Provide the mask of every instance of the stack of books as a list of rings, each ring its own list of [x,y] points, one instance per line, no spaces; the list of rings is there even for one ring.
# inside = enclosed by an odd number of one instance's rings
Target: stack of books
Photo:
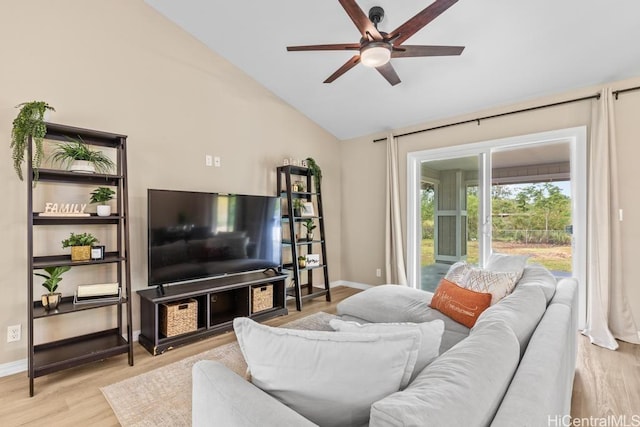
[[[107,284],[78,285],[74,298],[74,304],[82,304],[101,303],[118,302],[121,298],[121,288],[119,287],[119,283],[105,283]]]

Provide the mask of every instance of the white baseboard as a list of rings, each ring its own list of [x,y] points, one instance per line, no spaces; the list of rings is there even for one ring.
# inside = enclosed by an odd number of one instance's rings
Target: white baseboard
[[[9,376],[18,373],[27,371],[28,365],[28,361],[27,358],[3,364],[0,364],[0,377]]]
[[[27,371],[28,365],[28,361],[27,358],[3,364],[0,364],[0,378],[18,373]],[[141,330],[135,330],[132,332],[133,336],[133,341],[137,343]]]
[[[365,290],[370,288],[374,286],[362,283],[346,281],[342,280],[338,280],[330,283],[330,287],[333,288],[339,286],[344,286],[353,288],[358,289]]]

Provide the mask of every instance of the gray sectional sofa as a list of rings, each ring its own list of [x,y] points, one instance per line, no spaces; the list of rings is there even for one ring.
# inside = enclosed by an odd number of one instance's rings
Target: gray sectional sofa
[[[371,407],[369,426],[547,426],[569,413],[576,358],[577,322],[577,282],[573,279],[563,279],[558,282],[543,266],[527,266],[513,293],[483,312],[471,330],[428,307],[430,301],[429,293],[396,285],[377,286],[338,303],[337,312],[343,319],[364,322],[423,322],[440,318],[446,323],[439,357],[429,365],[404,389],[375,402]],[[258,426],[309,426],[314,424],[217,362],[208,361],[195,364],[193,374],[193,425]]]

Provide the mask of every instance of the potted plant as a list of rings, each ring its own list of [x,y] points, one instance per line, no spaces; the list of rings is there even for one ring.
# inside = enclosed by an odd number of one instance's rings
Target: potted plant
[[[298,266],[301,268],[305,268],[306,266],[306,257],[302,255],[300,256],[298,256]]]
[[[313,219],[310,218],[305,220],[302,224],[305,227],[307,231],[307,240],[309,241],[313,240],[313,231],[316,227],[315,223],[314,223]]]
[[[43,287],[47,289],[48,293],[42,295],[41,300],[43,307],[47,310],[57,309],[63,295],[60,293],[56,293],[59,283],[62,279],[62,274],[70,270],[71,266],[57,266],[55,267],[49,267],[43,268],[46,274],[40,273],[33,273],[36,275],[44,278],[45,280],[42,284]]]
[[[45,113],[49,111],[55,111],[53,107],[42,101],[34,101],[20,104],[15,108],[20,108],[20,111],[13,122],[11,137],[11,142],[12,156],[14,168],[20,180],[23,180],[22,167],[29,141],[30,136],[35,143],[35,149],[33,153],[32,166],[34,173],[34,185],[38,178],[38,172],[44,156],[43,139],[47,131],[45,120]]]
[[[69,138],[72,142],[59,144],[52,155],[52,160],[69,170],[76,172],[91,173],[97,172],[99,173],[108,174],[115,166],[114,162],[101,151],[91,149],[79,136],[79,139]]]
[[[301,215],[302,210],[304,206],[304,200],[300,199],[293,199],[293,203],[294,217],[300,217]]]
[[[97,203],[97,216],[111,216],[111,206],[104,203],[113,199],[114,194],[115,196],[115,191],[108,187],[97,187],[91,194],[90,203]]]
[[[71,233],[70,237],[62,241],[62,248],[71,247],[71,261],[85,261],[91,259],[91,245],[100,241],[90,233],[77,234]]]
[[[314,159],[310,157],[306,159],[308,166],[312,174],[315,178],[315,182],[316,192],[320,193],[320,184],[322,177],[322,173],[321,169]]]

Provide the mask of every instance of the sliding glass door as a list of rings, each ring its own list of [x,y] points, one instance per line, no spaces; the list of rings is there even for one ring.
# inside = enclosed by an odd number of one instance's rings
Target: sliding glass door
[[[470,156],[421,162],[420,193],[421,238],[420,251],[420,288],[432,291],[452,263],[460,260],[477,259],[478,251],[477,242],[478,220],[477,209],[478,205],[477,198],[478,189],[477,185],[480,156]]]
[[[554,142],[492,151],[492,169],[491,208],[492,216],[491,249],[496,252],[529,256],[529,262],[541,264],[558,277],[571,276],[573,269],[573,222],[571,180],[571,144],[567,141]]]
[[[408,164],[407,272],[410,285],[433,292],[451,264],[462,260],[481,266],[485,265],[491,252],[530,255],[530,261],[544,265],[558,277],[575,276],[584,286],[584,268],[586,256],[586,129],[582,127],[447,148],[409,153]]]

